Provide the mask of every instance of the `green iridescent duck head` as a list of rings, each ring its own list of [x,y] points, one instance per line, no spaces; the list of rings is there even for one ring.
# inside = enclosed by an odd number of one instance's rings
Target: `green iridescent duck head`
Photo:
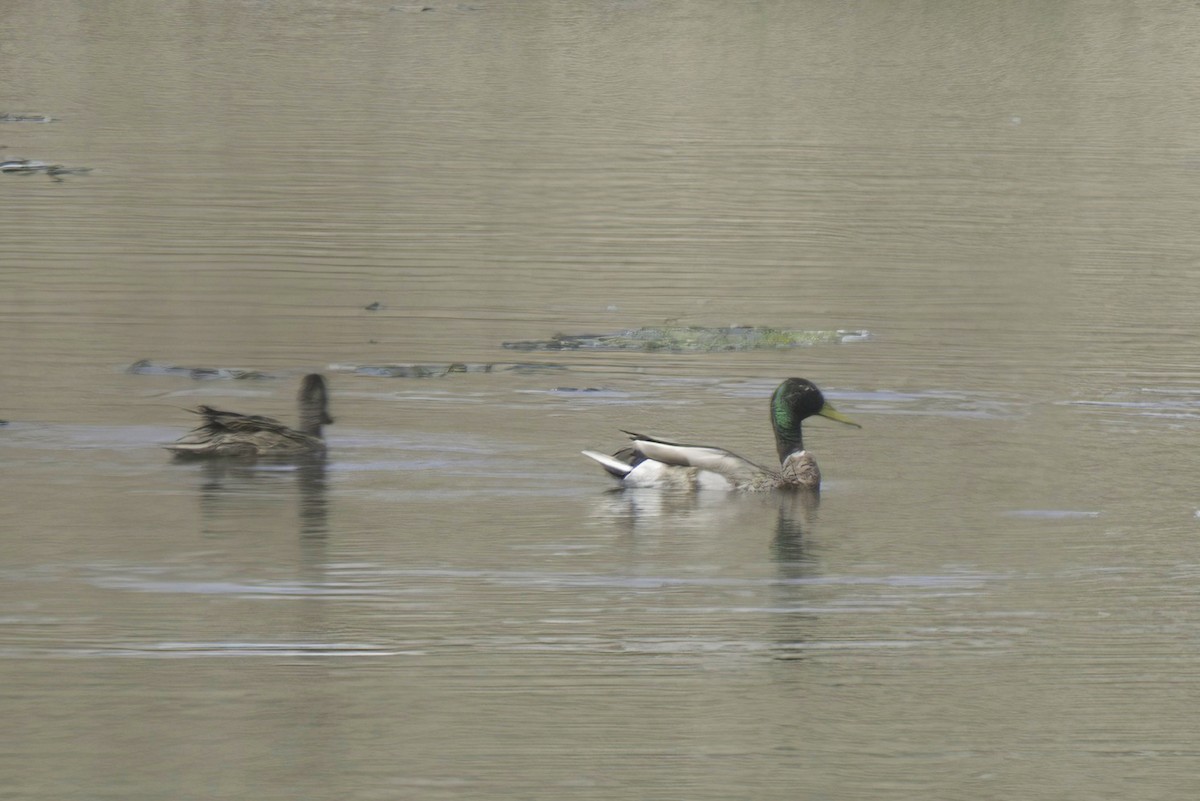
[[[778,453],[781,463],[789,454],[804,450],[802,439],[802,420],[818,415],[850,425],[861,427],[858,423],[836,410],[824,397],[820,389],[804,378],[788,378],[778,386],[772,396],[770,410],[771,421],[776,435]]]

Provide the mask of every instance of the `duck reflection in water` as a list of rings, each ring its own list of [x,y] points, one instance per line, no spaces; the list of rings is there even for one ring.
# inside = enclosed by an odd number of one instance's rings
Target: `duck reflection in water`
[[[780,662],[805,661],[820,625],[814,594],[814,580],[820,577],[823,565],[813,556],[809,540],[817,524],[821,493],[814,488],[792,488],[788,491],[730,496],[727,492],[692,492],[686,481],[672,489],[628,487],[607,492],[597,501],[593,516],[608,519],[629,532],[631,545],[659,540],[656,535],[667,535],[680,527],[701,529],[713,537],[735,537],[753,550],[767,547],[777,576],[757,589],[764,594],[765,622],[769,652]]]
[[[591,514],[593,518],[606,520],[632,534],[657,534],[680,529],[702,530],[717,536],[735,536],[742,541],[752,541],[755,531],[762,532],[764,541],[769,530],[773,533],[770,538],[772,558],[782,566],[800,565],[807,559],[804,552],[806,535],[815,521],[820,501],[819,492],[803,491],[731,496],[725,493],[705,493],[635,489],[615,489],[603,493],[595,500]],[[773,523],[767,521],[773,509]]]
[[[777,493],[779,503],[777,520],[770,551],[779,578],[772,584],[769,593],[771,651],[775,660],[790,662],[806,659],[819,624],[819,613],[815,610],[814,583],[822,574],[822,564],[813,554],[810,539],[818,524],[819,494],[815,492]]]
[[[259,507],[265,499],[271,499],[273,526],[278,518],[276,499],[295,494],[299,523],[299,534],[303,537],[323,537],[328,533],[327,460],[323,454],[289,460],[286,464],[274,463],[266,465],[229,460],[207,460],[201,465],[203,480],[200,489],[201,512],[208,534],[245,532],[247,507]]]
[[[778,564],[782,577],[790,578],[807,575],[811,569],[810,557],[805,553],[807,533],[815,521],[820,501],[820,493],[812,492],[778,493],[778,514],[771,548],[773,560]]]

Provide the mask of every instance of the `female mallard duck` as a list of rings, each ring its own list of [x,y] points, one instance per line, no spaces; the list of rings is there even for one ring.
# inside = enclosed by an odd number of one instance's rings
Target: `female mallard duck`
[[[289,458],[324,455],[325,444],[322,438],[322,425],[334,423],[328,412],[328,395],[324,377],[311,373],[303,379],[298,396],[300,427],[298,431],[273,418],[222,411],[201,405],[195,412],[204,418],[204,423],[168,447],[177,457],[190,458],[227,457],[247,459],[260,458]]]
[[[765,468],[726,450],[714,447],[683,445],[626,431],[631,436],[632,444],[611,456],[585,450],[584,455],[598,462],[626,487],[656,487],[686,489],[708,488],[747,491],[760,491],[784,488],[819,490],[821,477],[816,461],[803,447],[801,423],[805,418],[818,415],[858,427],[859,425],[832,407],[814,384],[803,378],[788,378],[774,392],[771,399],[770,412],[780,463],[779,471]]]

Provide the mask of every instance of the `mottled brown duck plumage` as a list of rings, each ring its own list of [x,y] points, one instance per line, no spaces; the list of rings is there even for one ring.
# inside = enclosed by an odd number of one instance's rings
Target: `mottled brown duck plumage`
[[[204,423],[166,448],[180,458],[294,458],[304,456],[320,456],[326,452],[321,427],[334,422],[328,413],[328,394],[324,377],[311,373],[303,379],[298,396],[300,415],[300,429],[291,428],[275,418],[219,410],[208,406],[200,406],[195,412],[203,417]]]

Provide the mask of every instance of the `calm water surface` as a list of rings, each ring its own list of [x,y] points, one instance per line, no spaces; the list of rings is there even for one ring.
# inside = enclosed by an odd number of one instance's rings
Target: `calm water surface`
[[[1200,557],[1192,443],[1200,423],[1196,263],[1200,248],[1200,9],[1188,2],[949,4],[900,10],[892,3],[489,2],[3,4],[0,113],[50,115],[54,122],[0,122],[0,156],[93,168],[88,175],[0,175],[0,477],[6,498],[0,567],[0,797],[19,799],[279,798],[916,799],[1191,798],[1200,788]],[[577,450],[617,448],[622,427],[725,445],[758,460],[773,457],[765,400],[786,375],[811,377],[863,430],[814,421],[805,430],[827,478],[822,500],[620,491]],[[335,418],[326,464],[284,467],[174,465],[158,446],[182,434],[200,402],[292,419],[299,376],[316,369],[330,377]],[[869,340],[751,353],[517,352],[502,343],[670,323],[871,331]],[[457,363],[495,367],[418,379],[354,373],[353,366]],[[260,371],[260,380],[128,373],[139,362]]]

